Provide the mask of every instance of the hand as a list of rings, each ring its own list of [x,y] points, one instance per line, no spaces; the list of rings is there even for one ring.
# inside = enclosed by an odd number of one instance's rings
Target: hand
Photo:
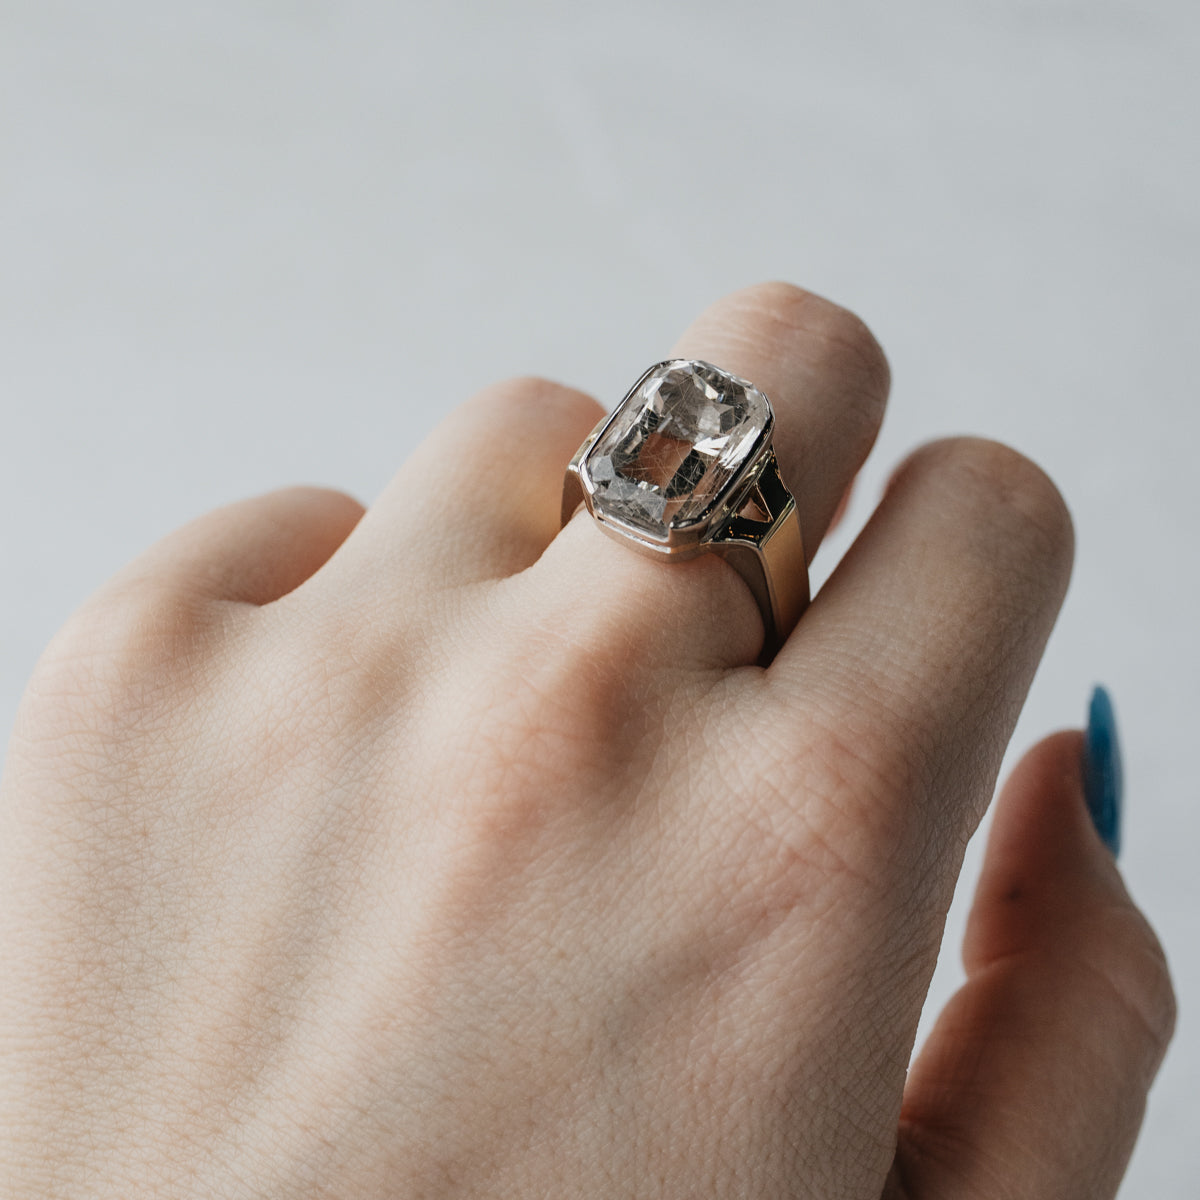
[[[875,515],[768,670],[756,666],[762,623],[745,583],[716,557],[662,565],[606,538],[583,512],[557,530],[562,468],[601,411],[591,398],[528,379],[492,388],[447,418],[368,513],[342,494],[296,488],[217,511],[177,531],[116,577],[67,624],[40,661],[19,714],[1,792],[0,1193],[15,1198],[808,1197],[1095,1199],[1115,1193],[1174,1014],[1162,953],[1088,821],[1079,782],[1080,735],[1057,734],[1026,757],[1001,797],[966,949],[968,978],[905,1083],[909,1055],[965,843],[989,800],[1003,753],[1067,584],[1073,545],[1069,515],[1050,480],[1012,450],[972,439],[928,445],[902,465]],[[753,379],[776,403],[776,449],[812,554],[877,433],[889,382],[885,359],[860,321],[823,300],[777,284],[736,293],[703,314],[676,349]]]

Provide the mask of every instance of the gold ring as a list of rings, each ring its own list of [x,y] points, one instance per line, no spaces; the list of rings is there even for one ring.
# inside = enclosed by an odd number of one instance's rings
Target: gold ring
[[[562,521],[564,525],[582,503],[605,532],[659,558],[684,559],[709,551],[720,555],[744,578],[759,605],[766,633],[761,661],[768,662],[794,627],[809,601],[809,583],[801,530],[794,497],[781,480],[772,444],[774,416],[768,397],[752,383],[700,360],[672,359],[651,366],[635,383],[620,404],[597,424],[571,460],[564,478]]]

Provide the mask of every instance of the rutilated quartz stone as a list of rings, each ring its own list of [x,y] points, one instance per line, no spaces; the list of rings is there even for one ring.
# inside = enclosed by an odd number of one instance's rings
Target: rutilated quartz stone
[[[766,397],[752,384],[701,361],[673,360],[653,370],[620,407],[581,465],[599,514],[653,540],[665,542],[670,531],[706,518],[731,480],[747,462],[772,417]]]

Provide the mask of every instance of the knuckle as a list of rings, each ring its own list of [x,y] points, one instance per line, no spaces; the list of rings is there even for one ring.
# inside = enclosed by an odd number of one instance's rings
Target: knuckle
[[[538,623],[512,635],[503,646],[471,647],[469,680],[456,673],[450,685],[462,699],[469,717],[461,725],[465,737],[480,754],[462,760],[495,775],[485,793],[503,794],[513,790],[510,784],[528,773],[542,773],[568,788],[575,775],[586,774],[600,747],[613,742],[622,711],[616,697],[622,690],[616,677],[622,666],[622,655],[614,648],[605,649],[586,624],[567,633]]]
[[[174,769],[180,729],[196,729],[193,699],[200,695],[215,662],[207,641],[213,623],[196,602],[175,594],[138,587],[108,588],[78,611],[49,643],[35,667],[21,702],[13,743],[14,755],[27,779],[39,781],[33,793],[46,812],[60,803],[76,810],[78,801],[101,822],[123,820],[154,789],[155,781]]]
[[[795,913],[803,912],[809,921],[851,922],[882,937],[927,901],[940,877],[936,855],[905,799],[906,778],[915,778],[920,768],[908,758],[879,755],[870,741],[829,733],[818,717],[798,737],[795,725],[774,744],[764,742],[761,729],[754,730],[763,756],[747,780],[743,771],[714,803],[712,848],[703,858],[704,878],[723,895],[727,912],[752,916],[755,937],[765,934]],[[729,795],[741,797],[731,805]]]
[[[512,661],[475,662],[470,681],[458,676],[453,683],[460,718],[440,754],[438,793],[450,801],[439,808],[439,820],[449,823],[458,849],[477,853],[501,871],[588,807],[585,798],[601,794],[620,770],[604,763],[602,747],[619,743],[615,728],[621,717],[606,689],[580,673],[580,660],[543,647],[535,663],[520,668]]]
[[[918,758],[911,747],[902,751],[900,739],[874,737],[843,720],[836,732],[827,727],[814,741],[808,758],[808,790],[820,800],[820,811],[828,842],[845,847],[842,853],[857,862],[878,878],[911,831],[911,816],[902,800],[924,790]]]
[[[785,745],[766,757],[771,767],[759,787],[773,809],[787,813],[786,825],[793,856],[825,877],[862,882],[869,893],[880,889],[895,871],[912,872],[914,863],[928,853],[925,847],[911,844],[918,826],[904,798],[921,793],[927,780],[922,758],[910,748],[901,751],[901,739],[878,737],[879,729],[865,730],[863,718],[849,712],[836,718],[818,714],[801,723],[805,733],[797,739],[793,725]]]
[[[1128,906],[1112,914],[1107,922],[1103,944],[1093,950],[1101,957],[1092,964],[1107,981],[1118,1000],[1143,1031],[1152,1050],[1155,1066],[1161,1058],[1174,1033],[1177,1015],[1177,1000],[1165,951],[1151,925],[1137,909]]]
[[[524,423],[546,419],[547,415],[560,414],[594,423],[603,415],[604,409],[594,398],[583,392],[540,376],[528,375],[507,379],[491,385],[476,395],[474,403],[494,411],[499,409]]]
[[[1074,532],[1070,512],[1057,486],[1039,466],[1017,451],[1001,443],[985,439],[964,437],[937,441],[920,448],[897,473],[895,484],[902,486],[914,480],[934,480],[943,494],[947,493],[955,509],[969,518],[962,528],[982,528],[1002,533],[1001,540],[991,536],[980,550],[993,557],[998,545],[1008,547],[1025,561],[1030,559],[1060,576],[1064,587],[1074,553]]]
[[[151,584],[133,584],[97,597],[80,612],[80,637],[84,645],[94,647],[96,653],[156,665],[163,661],[175,661],[211,628],[211,615],[203,599],[185,591]]]
[[[155,697],[170,691],[174,681],[194,669],[205,657],[203,652],[214,626],[214,612],[201,599],[178,590],[143,584],[106,588],[75,613],[49,643],[36,666],[30,686],[31,694],[59,706],[64,714],[78,714],[82,709],[114,715],[150,705]]]
[[[848,397],[859,404],[865,417],[877,426],[881,421],[890,386],[890,367],[884,351],[866,323],[853,312],[822,297],[791,284],[772,282],[749,289],[743,294],[750,318],[775,325],[785,341],[803,339],[808,349],[807,357],[816,366],[846,381]]]
[[[273,496],[286,509],[301,506],[327,518],[334,518],[351,525],[357,522],[365,512],[365,507],[359,499],[340,489],[318,485],[293,485],[276,490]]]

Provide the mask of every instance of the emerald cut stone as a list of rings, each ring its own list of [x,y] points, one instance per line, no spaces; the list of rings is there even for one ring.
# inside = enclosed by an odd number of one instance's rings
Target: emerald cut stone
[[[667,541],[670,531],[705,520],[721,502],[726,489],[751,458],[772,418],[766,396],[749,382],[701,361],[673,360],[653,369],[624,401],[580,465],[597,513],[656,541]]]

